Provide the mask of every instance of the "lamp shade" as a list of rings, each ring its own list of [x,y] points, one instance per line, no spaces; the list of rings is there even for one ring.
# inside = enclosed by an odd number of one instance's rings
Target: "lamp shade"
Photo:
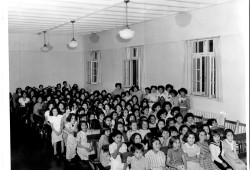
[[[68,44],[70,48],[76,48],[78,46],[78,42],[73,38],[69,43],[70,44]]]
[[[121,38],[126,39],[130,39],[134,37],[135,31],[134,31],[129,28],[124,28],[123,30],[119,31],[119,34]]]
[[[49,50],[49,49],[45,43],[44,46],[40,49],[44,52],[50,51]]]

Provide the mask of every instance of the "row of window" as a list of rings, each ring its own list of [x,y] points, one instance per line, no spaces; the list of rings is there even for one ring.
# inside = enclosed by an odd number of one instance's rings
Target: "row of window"
[[[217,58],[216,54],[214,50],[218,44],[217,45],[212,37],[211,39],[207,39],[187,41],[191,45],[185,50],[189,51],[191,59],[191,80],[191,94],[194,95],[206,96],[212,98],[216,98],[216,62]],[[134,47],[130,47],[126,48],[126,55],[123,60],[123,87],[130,87],[133,85],[138,85],[140,88],[142,75],[143,73],[142,69],[143,63],[143,46],[136,46]],[[90,59],[88,62],[88,84],[101,84],[101,67],[100,63],[101,59],[101,51],[90,51]]]

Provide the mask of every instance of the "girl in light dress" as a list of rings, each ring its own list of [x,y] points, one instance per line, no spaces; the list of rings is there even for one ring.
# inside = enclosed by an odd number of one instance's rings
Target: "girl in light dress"
[[[209,148],[209,146],[206,140],[207,139],[207,135],[205,131],[203,130],[202,130],[198,132],[197,135],[199,139],[199,141],[197,143],[198,146],[200,146],[201,152],[200,157],[201,155],[200,163],[201,167],[205,170],[219,170],[219,169],[214,163],[211,158],[211,154]]]
[[[164,153],[160,150],[161,146],[160,141],[158,138],[153,138],[151,142],[150,143],[149,148],[151,148],[151,150],[150,150],[145,154],[145,158],[147,158],[149,162],[149,164],[150,170],[167,170],[166,163],[166,157]]]
[[[135,133],[139,133],[139,130],[137,128],[137,122],[135,121],[131,121],[130,124],[130,130],[127,131],[127,136],[129,141],[130,139],[130,137]]]
[[[109,145],[109,152],[111,156],[110,160],[111,160],[110,166],[111,164],[111,170],[123,170],[124,164],[125,163],[122,163],[120,154],[123,153],[127,152],[127,146],[123,143],[122,142],[122,133],[119,131],[115,130],[111,135],[113,143]]]
[[[57,151],[57,143],[61,141],[61,153],[64,153],[64,143],[62,137],[62,132],[61,123],[62,115],[59,114],[60,112],[58,108],[57,107],[53,107],[50,112],[50,116],[48,118],[49,123],[50,121],[51,130],[52,128],[51,138],[54,151],[54,156],[57,156],[58,158]]]
[[[109,143],[108,139],[110,135],[111,131],[111,129],[109,128],[104,128],[101,133],[101,135],[100,139],[98,143],[97,152],[97,158],[105,168],[107,166],[110,164],[110,156],[108,150],[103,150],[102,146],[103,147],[105,145],[109,145]]]
[[[80,130],[77,134],[77,153],[81,160],[81,161],[87,169],[91,169],[91,167],[88,160],[89,160],[89,155],[91,155],[93,150],[93,148],[92,143],[88,143],[87,140],[88,131],[87,133],[88,127],[88,123],[85,121],[80,121],[78,129]]]
[[[225,133],[225,138],[222,143],[222,147],[224,151],[224,160],[235,170],[246,170],[247,168],[245,164],[242,160],[240,160],[236,151],[236,142],[232,139],[234,139],[234,134],[232,130],[230,129],[226,129],[224,133]]]
[[[184,137],[183,139],[186,143],[182,145],[182,148],[185,154],[185,158],[187,162],[187,170],[203,170],[203,169],[200,165],[200,147],[196,144],[195,143],[195,134],[191,132],[188,132]]]
[[[76,116],[72,113],[70,113],[66,120],[67,120],[67,122],[63,131],[67,134],[66,143],[66,159],[70,162],[75,157],[76,153],[76,149],[77,145],[76,136],[77,130],[78,132],[77,125]]]

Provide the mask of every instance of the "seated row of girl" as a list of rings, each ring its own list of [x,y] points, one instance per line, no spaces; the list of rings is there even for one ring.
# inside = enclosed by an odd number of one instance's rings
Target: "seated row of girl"
[[[173,129],[177,129],[170,127],[169,129],[171,132],[171,136],[168,135],[169,131],[165,128],[162,134],[162,137],[158,138],[152,133],[147,133],[143,141],[140,133],[134,133],[130,139],[131,144],[128,148],[128,152],[129,151],[133,152],[134,157],[128,158],[127,163],[132,165],[130,166],[135,168],[134,169],[147,168],[155,169],[165,169],[165,160],[166,164],[169,168],[184,169],[193,169],[193,168],[209,170],[212,169],[246,169],[246,165],[238,158],[236,151],[235,141],[233,141],[233,131],[229,129],[225,130],[225,139],[222,141],[220,141],[220,134],[216,131],[212,131],[211,136],[211,140],[210,145],[207,141],[207,134],[205,130],[199,130],[196,134],[188,129],[181,142],[180,135]],[[115,130],[111,135],[113,142],[109,147],[109,153],[101,150],[101,155],[105,154],[104,158],[108,157],[110,152],[111,158],[110,166],[116,169],[119,167],[127,167],[121,163],[121,158],[119,157],[119,153],[127,152],[127,146],[122,141],[123,133],[119,131]],[[166,159],[165,154],[160,151],[160,147],[164,146],[160,138],[169,138],[168,150]],[[108,138],[110,133],[110,129],[105,129],[101,138],[100,141],[104,140],[105,137],[108,144]],[[148,159],[144,160],[141,160],[143,151],[149,149],[147,150],[151,150],[144,156]],[[107,166],[110,160],[106,160],[106,164]],[[139,147],[135,144],[141,144],[141,147],[137,148]],[[99,149],[101,144],[102,142],[99,143]],[[148,148],[144,147],[148,144]],[[233,148],[230,147],[233,143]],[[117,153],[118,151],[118,158],[117,157]],[[182,141],[184,142],[182,145]],[[160,154],[156,154],[159,152]],[[139,164],[140,166],[136,166]],[[141,167],[137,168],[134,167]]]

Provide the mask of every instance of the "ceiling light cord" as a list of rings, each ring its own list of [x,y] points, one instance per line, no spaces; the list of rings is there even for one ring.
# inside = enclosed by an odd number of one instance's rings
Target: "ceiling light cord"
[[[44,33],[44,46],[48,46],[46,44],[46,34],[45,36],[46,32],[47,31],[43,31]]]
[[[127,5],[129,1],[130,0],[125,0],[126,6],[126,27],[129,28],[128,23],[128,12]]]
[[[75,41],[74,34],[74,25],[75,21],[71,21],[72,25],[73,33],[73,39],[71,40]]]

